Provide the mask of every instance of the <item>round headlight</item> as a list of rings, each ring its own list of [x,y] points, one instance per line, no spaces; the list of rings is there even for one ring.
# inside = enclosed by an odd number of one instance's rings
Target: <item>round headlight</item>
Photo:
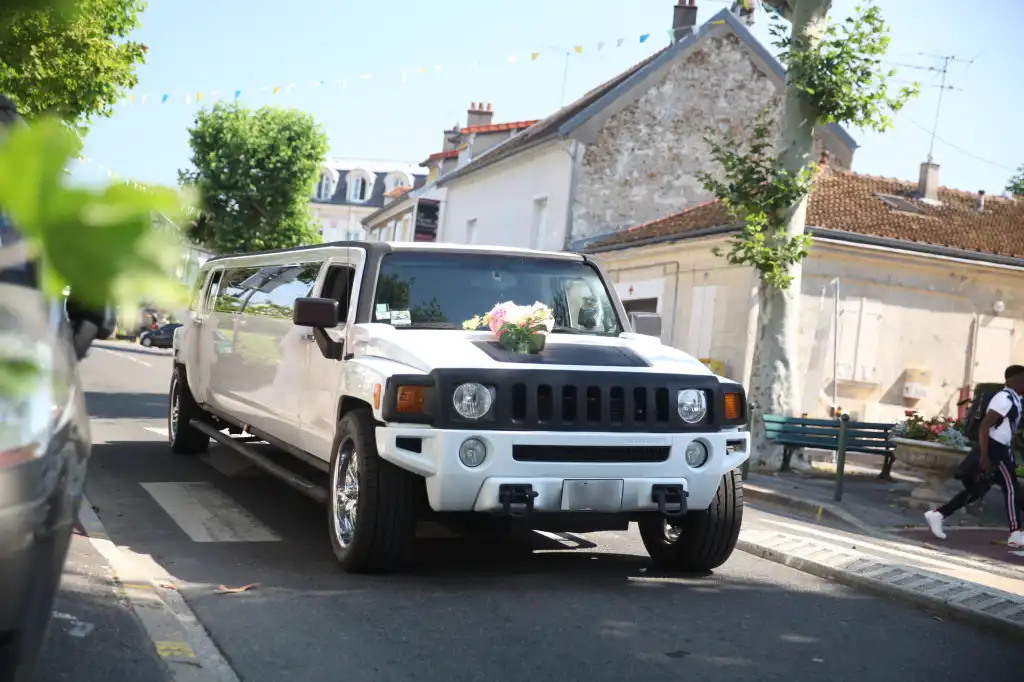
[[[469,438],[461,444],[459,451],[459,460],[466,466],[472,468],[476,467],[483,463],[487,452],[485,443],[479,439],[475,438]]]
[[[706,397],[704,391],[693,389],[680,390],[677,396],[677,407],[680,418],[685,422],[689,424],[694,424],[699,422],[704,419],[707,411]]]
[[[709,453],[706,445],[700,441],[693,441],[687,445],[685,452],[685,459],[688,465],[693,468],[698,468],[704,465],[707,461],[709,457]]]
[[[485,416],[490,409],[493,401],[492,393],[483,385],[471,382],[462,384],[455,389],[453,396],[453,406],[460,416],[466,419],[477,420]]]

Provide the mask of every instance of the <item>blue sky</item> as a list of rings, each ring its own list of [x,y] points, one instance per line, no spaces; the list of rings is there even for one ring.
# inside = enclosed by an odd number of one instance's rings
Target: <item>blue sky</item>
[[[197,111],[217,95],[229,99],[241,89],[240,101],[249,106],[272,104],[298,108],[313,114],[330,136],[331,156],[419,161],[441,148],[442,129],[463,122],[470,101],[492,102],[496,122],[542,118],[561,105],[564,85],[566,103],[665,45],[675,0],[521,0],[489,3],[466,0],[355,2],[348,0],[151,0],[136,37],[150,47],[132,102],[118,105],[112,118],[97,121],[86,141],[87,164],[76,164],[73,175],[84,181],[106,179],[108,170],[140,182],[172,184],[188,160],[187,130]],[[1020,123],[1024,109],[1023,42],[1024,2],[1017,0],[879,0],[893,31],[889,59],[900,71],[895,80],[922,82],[922,95],[897,116],[895,128],[882,135],[850,130],[861,145],[855,156],[854,171],[916,180],[919,164],[926,158],[938,95],[938,55],[954,55],[973,64],[952,62],[944,95],[935,150],[944,186],[1001,193],[1008,177],[1024,160]],[[724,0],[697,0],[700,23],[729,5]],[[834,0],[832,17],[838,19],[852,13],[856,0]],[[768,18],[761,12],[753,32],[767,45]]]

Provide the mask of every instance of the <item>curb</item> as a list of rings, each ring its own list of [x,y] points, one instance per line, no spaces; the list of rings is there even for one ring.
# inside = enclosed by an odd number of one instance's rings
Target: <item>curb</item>
[[[809,540],[803,537],[771,531],[752,530],[742,532],[736,548],[749,554],[845,585],[866,590],[879,595],[908,602],[950,619],[969,623],[1015,639],[1024,639],[1024,598],[999,590],[980,586],[927,570],[824,542]]]
[[[109,563],[124,595],[128,600],[153,643],[159,657],[166,663],[174,682],[239,682],[239,678],[181,596],[173,587],[170,577],[154,562],[120,549],[114,545],[88,499],[83,495],[79,513],[79,520],[90,542]]]
[[[812,501],[746,482],[743,483],[744,498],[751,501],[769,503],[813,514],[819,519],[826,518],[849,525],[861,531],[871,535],[877,534],[880,530],[862,521],[851,513],[832,503]]]

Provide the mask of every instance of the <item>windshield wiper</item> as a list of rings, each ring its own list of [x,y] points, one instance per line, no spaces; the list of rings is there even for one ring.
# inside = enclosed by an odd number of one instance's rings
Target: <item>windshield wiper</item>
[[[589,332],[575,328],[567,326],[555,324],[552,329],[552,333],[582,334],[586,334]]]

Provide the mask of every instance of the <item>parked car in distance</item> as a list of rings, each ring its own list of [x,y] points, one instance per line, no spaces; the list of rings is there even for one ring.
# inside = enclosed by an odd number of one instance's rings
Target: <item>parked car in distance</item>
[[[737,544],[743,511],[740,467],[749,455],[745,391],[738,383],[715,375],[695,358],[634,330],[641,318],[654,330],[661,322],[648,312],[629,318],[600,266],[585,255],[448,244],[338,242],[315,246],[210,259],[202,266],[187,323],[175,334],[173,371],[169,391],[168,435],[173,453],[202,454],[213,438],[326,506],[327,534],[339,563],[349,572],[391,571],[409,559],[419,519],[457,519],[496,532],[513,525],[551,531],[627,530],[634,521],[654,562],[667,570],[706,571],[724,564]],[[549,307],[555,320],[539,354],[518,353],[501,345],[490,330],[470,331],[462,324],[504,302]],[[285,460],[251,446],[253,437],[284,451]]]
[[[170,323],[162,326],[155,330],[143,332],[139,338],[139,343],[146,347],[171,348],[174,334],[174,330],[182,326],[180,323]]]

